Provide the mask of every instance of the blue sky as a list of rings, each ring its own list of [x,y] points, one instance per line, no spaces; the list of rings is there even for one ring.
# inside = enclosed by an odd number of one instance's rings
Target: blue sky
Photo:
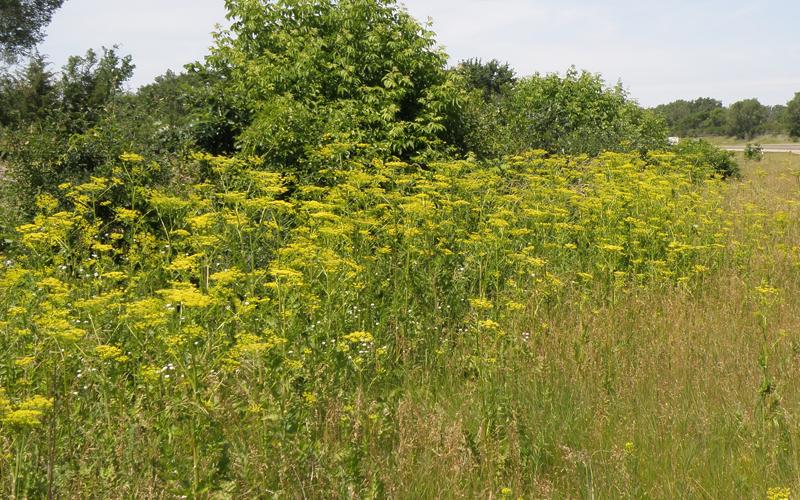
[[[800,34],[796,25],[800,15],[800,0],[669,0],[657,1],[637,0],[406,0],[405,5],[419,20],[431,19],[440,43],[445,46],[453,61],[471,57],[506,59],[522,76],[536,72],[562,72],[571,65],[602,74],[610,84],[620,79],[634,98],[647,107],[679,98],[716,97],[727,103],[756,96],[765,104],[783,104],[800,90]],[[179,70],[184,63],[201,58],[213,41],[210,34],[216,23],[225,23],[223,0],[67,0],[48,28],[48,38],[39,50],[60,67],[69,55],[82,53],[88,48],[120,44],[122,53],[132,54],[137,70],[131,86],[143,85],[168,69]]]

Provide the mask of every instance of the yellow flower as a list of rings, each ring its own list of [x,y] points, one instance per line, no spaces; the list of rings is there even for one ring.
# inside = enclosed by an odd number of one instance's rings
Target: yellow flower
[[[161,375],[161,370],[157,366],[151,365],[144,365],[139,370],[139,375],[145,382],[150,383],[155,383],[160,379]]]
[[[180,304],[185,307],[195,308],[201,308],[209,306],[213,303],[213,298],[203,294],[191,284],[187,283],[174,283],[174,288],[159,290],[157,293],[161,295],[165,300],[175,304]]]
[[[10,412],[2,418],[2,422],[13,427],[35,427],[41,424],[41,420],[43,416],[43,412],[38,410],[27,410],[21,409]]]
[[[0,416],[1,416],[11,410],[11,402],[6,396],[5,389],[0,388]]]
[[[103,360],[114,360],[120,362],[124,362],[128,360],[128,357],[124,355],[121,349],[115,346],[107,345],[99,345],[95,347],[95,353]]]
[[[755,289],[761,296],[766,297],[770,297],[775,296],[779,294],[779,289],[772,287],[767,284],[763,284],[755,288]]]
[[[114,208],[117,220],[124,223],[130,224],[137,220],[140,216],[139,212],[121,207]]]
[[[141,155],[133,153],[122,153],[124,154],[120,155],[120,160],[124,162],[128,162],[135,163],[142,162],[144,159]]]
[[[351,343],[370,343],[374,341],[374,339],[371,333],[364,331],[357,331],[351,333],[344,336],[343,339]]]
[[[597,246],[602,250],[613,253],[620,253],[624,251],[624,247],[618,245],[608,244],[601,244]]]
[[[489,310],[493,308],[493,304],[489,300],[482,298],[474,298],[468,300],[473,309],[478,310]]]
[[[787,487],[772,487],[767,490],[767,500],[790,500],[791,496],[791,489]]]
[[[25,368],[29,366],[34,363],[36,358],[33,356],[24,356],[26,357],[21,357],[16,359],[14,362],[15,365],[22,368]]]
[[[212,274],[210,277],[211,282],[217,287],[225,287],[241,281],[245,278],[245,274],[237,269],[228,269]]]
[[[500,326],[498,323],[490,319],[486,319],[478,322],[479,327],[480,327],[487,330],[499,330]]]
[[[196,270],[199,265],[198,261],[204,257],[204,254],[200,253],[198,254],[177,256],[166,268],[171,271],[184,272],[191,272]]]
[[[59,203],[57,199],[52,196],[48,194],[41,194],[36,197],[35,203],[37,208],[47,213],[51,213],[55,211],[58,207]]]
[[[45,411],[51,409],[53,405],[53,398],[46,398],[40,395],[36,395],[19,404],[17,409],[24,410],[32,410]]]
[[[511,301],[509,301],[506,305],[506,307],[509,311],[514,312],[521,311],[526,309],[525,305],[517,302]]]

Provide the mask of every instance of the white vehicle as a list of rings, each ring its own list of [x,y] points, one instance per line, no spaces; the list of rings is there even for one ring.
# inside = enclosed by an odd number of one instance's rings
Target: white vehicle
[[[678,137],[669,137],[668,140],[669,145],[674,146],[679,144],[680,142],[680,138]]]

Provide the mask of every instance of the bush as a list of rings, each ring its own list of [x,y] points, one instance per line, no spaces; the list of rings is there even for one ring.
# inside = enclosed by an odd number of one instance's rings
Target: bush
[[[531,76],[519,82],[504,105],[503,113],[507,124],[508,149],[513,152],[538,149],[559,153],[596,155],[603,151],[629,151],[658,149],[666,146],[667,134],[663,120],[630,100],[621,86],[608,88],[600,76],[586,72],[579,73],[572,67],[563,78],[556,74]]]
[[[210,76],[212,101],[224,103],[231,113],[242,119],[236,145],[245,154],[262,155],[268,162],[311,171],[326,165],[317,162],[325,152],[347,144],[349,156],[358,154],[358,144],[370,144],[384,155],[410,158],[419,153],[444,149],[445,121],[458,96],[445,70],[447,57],[438,47],[432,33],[424,28],[393,0],[314,0],[288,0],[280,2],[231,0],[227,4],[233,22],[230,31],[221,34],[203,71]],[[207,114],[211,122],[206,129],[219,130],[219,120]]]
[[[722,150],[705,140],[701,139],[688,139],[682,141],[677,145],[673,147],[673,150],[698,165],[708,165],[712,167],[714,171],[724,178],[736,178],[740,177],[740,169],[738,164],[735,159],[735,155],[731,152]]]
[[[759,144],[752,144],[748,143],[744,150],[744,156],[747,160],[754,161],[761,161],[763,158],[763,147]]]
[[[106,175],[125,151],[139,151],[150,160],[156,160],[163,167],[154,182],[164,182],[169,178],[170,166],[182,160],[189,149],[194,149],[190,88],[198,82],[190,75],[176,75],[168,73],[134,94],[124,93],[121,85],[130,76],[133,66],[129,57],[119,58],[113,49],[104,51],[100,58],[92,50],[84,57],[72,57],[59,78],[46,70],[47,63],[40,57],[34,58],[25,70],[0,82],[0,102],[14,102],[14,106],[0,113],[0,123],[6,125],[0,132],[4,160],[7,164],[7,175],[13,182],[10,194],[25,211],[31,208],[34,197],[41,193],[58,194],[57,186],[64,182],[81,182],[93,175]]]

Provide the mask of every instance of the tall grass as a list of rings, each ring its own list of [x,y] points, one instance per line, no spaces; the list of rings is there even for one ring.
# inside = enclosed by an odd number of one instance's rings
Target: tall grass
[[[797,158],[771,155],[763,166],[750,166],[744,183],[726,183],[675,155],[604,155],[597,159],[554,157],[533,153],[489,167],[468,162],[443,163],[423,169],[399,163],[340,166],[310,183],[264,169],[258,162],[198,155],[188,174],[202,182],[168,189],[145,188],[155,168],[133,154],[123,156],[113,176],[62,188],[63,200],[40,196],[36,218],[4,236],[14,242],[3,254],[0,281],[0,475],[4,494],[12,496],[189,497],[489,497],[760,497],[797,487],[797,391],[791,383],[797,372],[798,211]]]

